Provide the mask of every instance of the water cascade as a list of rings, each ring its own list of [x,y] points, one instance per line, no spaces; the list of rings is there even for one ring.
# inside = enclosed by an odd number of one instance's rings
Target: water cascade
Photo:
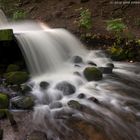
[[[20,48],[27,63],[31,76],[31,78],[28,84],[32,86],[31,94],[33,94],[36,98],[36,105],[34,108],[34,112],[33,121],[37,129],[46,133],[49,140],[74,140],[78,139],[83,140],[90,140],[86,136],[71,128],[72,123],[76,123],[80,120],[89,124],[105,134],[108,140],[140,140],[140,134],[139,132],[140,128],[140,67],[137,63],[132,64],[126,63],[112,62],[101,50],[92,51],[86,50],[83,46],[74,36],[64,29],[51,29],[47,26],[44,30],[39,23],[29,22],[20,23],[13,23],[5,26],[1,26],[1,28],[6,28],[8,27],[13,28],[15,35],[19,43]],[[89,62],[94,62],[97,66],[93,66],[95,67],[101,67],[108,63],[114,63],[115,67],[112,74],[103,74],[103,79],[99,81],[92,81],[88,82],[83,75],[83,70],[87,67],[93,67]],[[81,62],[75,63],[74,57],[82,58]],[[40,86],[44,82],[45,87]]]

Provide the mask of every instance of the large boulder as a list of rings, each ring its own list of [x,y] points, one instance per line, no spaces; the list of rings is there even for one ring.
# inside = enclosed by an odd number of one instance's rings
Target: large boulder
[[[74,86],[68,82],[67,81],[63,81],[59,83],[58,83],[55,88],[58,90],[62,91],[64,95],[69,95],[75,93],[76,89],[75,86]]]
[[[84,69],[83,73],[85,77],[88,81],[97,81],[102,79],[102,73],[98,68],[94,67],[88,67]]]
[[[19,66],[14,64],[10,64],[10,66],[9,64],[6,71],[7,73],[17,71],[21,68]]]
[[[0,30],[0,41],[9,41],[13,40],[14,36],[13,34],[13,30],[11,29],[2,29],[4,30]]]
[[[11,102],[12,108],[23,109],[32,109],[34,105],[34,98],[31,96],[17,96],[19,97],[12,98]]]
[[[48,88],[50,84],[49,83],[45,81],[41,81],[39,85],[41,89],[45,89],[44,90]]]
[[[12,84],[21,84],[26,82],[29,78],[28,74],[26,73],[28,72],[17,71],[15,72],[10,72],[5,74],[5,76],[7,83]]]

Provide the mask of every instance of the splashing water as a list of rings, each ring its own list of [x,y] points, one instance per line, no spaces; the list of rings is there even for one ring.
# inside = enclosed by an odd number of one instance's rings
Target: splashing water
[[[89,82],[85,79],[82,73],[85,67],[90,66],[87,62],[91,61],[97,64],[97,66],[101,66],[109,62],[113,62],[101,51],[89,51],[83,48],[81,43],[72,35],[67,31],[63,29],[50,29],[48,26],[44,31],[39,23],[30,22],[18,23],[10,24],[0,28],[6,28],[8,27],[13,28],[15,35],[19,43],[32,77],[30,82],[33,86],[32,89],[32,93],[36,98],[36,105],[34,109],[34,122],[37,129],[41,130],[47,134],[48,139],[55,140],[73,140],[77,139],[76,135],[80,135],[78,138],[82,140],[88,140],[84,134],[79,133],[72,129],[72,120],[76,119],[75,124],[79,119],[88,122],[92,126],[98,127],[106,135],[109,140],[140,140],[140,72],[140,67],[138,64],[120,63],[114,63],[115,67],[113,70],[113,74],[103,74],[103,80],[97,82],[93,81]],[[73,94],[65,94],[56,88],[57,85],[63,82],[68,83],[74,86],[75,90]],[[83,57],[83,63],[78,64],[76,68],[71,60],[76,55]],[[71,108],[68,103],[74,100],[77,106],[81,106],[75,109]],[[49,83],[47,89],[42,89],[40,86],[41,81]],[[91,101],[88,98],[92,98],[97,100]],[[83,99],[78,97],[83,94]],[[78,72],[80,76],[73,73]],[[66,88],[66,92],[70,89]]]

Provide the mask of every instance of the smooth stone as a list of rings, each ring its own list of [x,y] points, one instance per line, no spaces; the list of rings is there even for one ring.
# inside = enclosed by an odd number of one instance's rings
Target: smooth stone
[[[115,67],[113,63],[108,63],[107,62],[106,67],[109,67],[114,68]]]
[[[49,83],[45,81],[41,81],[43,82],[40,82],[39,87],[40,85],[41,89],[45,89],[44,90],[48,88],[49,84]]]
[[[71,100],[67,103],[70,108],[81,110],[82,106],[78,101],[75,100]]]
[[[92,102],[99,104],[97,103],[99,103],[98,99],[94,97],[91,97],[87,99]]]
[[[76,90],[75,86],[74,86],[68,82],[67,81],[63,81],[59,83],[54,87],[57,89],[63,92],[64,95],[67,95],[74,94]]]
[[[72,61],[74,63],[83,63],[83,61],[82,57],[78,56],[73,56]]]
[[[90,61],[89,61],[86,63],[93,66],[97,66],[94,62]]]
[[[73,73],[74,75],[81,76],[80,72],[77,71]]]
[[[32,87],[30,85],[24,84],[22,84],[20,85],[22,94],[25,94],[23,95],[30,93],[32,91]]]
[[[83,72],[83,73],[85,77],[88,81],[97,81],[102,79],[102,73],[98,68],[94,67],[86,67]]]
[[[86,97],[84,93],[80,93],[77,97],[80,99],[82,99]]]

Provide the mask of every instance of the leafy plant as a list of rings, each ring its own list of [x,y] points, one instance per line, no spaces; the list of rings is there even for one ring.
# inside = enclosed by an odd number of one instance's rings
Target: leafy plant
[[[107,21],[107,30],[112,32],[115,36],[117,40],[117,44],[120,44],[121,42],[122,37],[125,29],[127,28],[125,24],[123,23],[121,17],[120,19],[116,19],[110,20]]]
[[[21,20],[26,18],[27,17],[27,13],[24,11],[18,11],[20,10],[16,11],[13,13],[13,19],[16,20]]]
[[[85,9],[81,8],[81,10],[79,22],[79,26],[84,28],[87,29],[87,30],[92,28],[92,17],[91,13],[89,9]]]

